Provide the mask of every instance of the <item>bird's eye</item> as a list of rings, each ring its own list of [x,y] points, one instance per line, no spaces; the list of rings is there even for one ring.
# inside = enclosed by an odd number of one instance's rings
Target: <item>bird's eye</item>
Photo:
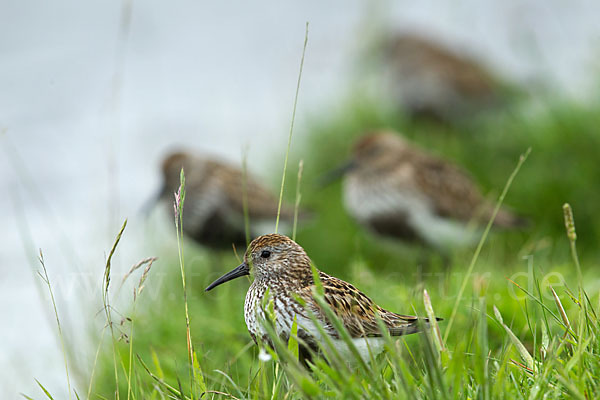
[[[271,252],[267,250],[264,250],[262,251],[260,256],[265,259],[270,257],[271,253]]]

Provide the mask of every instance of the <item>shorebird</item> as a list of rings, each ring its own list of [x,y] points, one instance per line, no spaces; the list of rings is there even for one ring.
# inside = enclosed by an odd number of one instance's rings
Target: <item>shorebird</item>
[[[209,291],[221,284],[238,277],[251,274],[254,278],[245,298],[244,313],[246,325],[251,336],[256,343],[262,342],[272,347],[272,342],[264,328],[265,313],[262,307],[267,292],[273,302],[275,329],[278,335],[285,340],[289,339],[294,319],[297,321],[301,357],[305,360],[311,358],[311,354],[319,350],[319,343],[323,343],[323,337],[311,318],[311,314],[315,316],[342,356],[352,361],[352,356],[345,343],[314,298],[315,284],[310,259],[302,247],[288,237],[278,234],[268,234],[254,239],[250,244],[245,254],[243,263],[208,286],[205,290]],[[324,300],[351,336],[360,356],[366,361],[370,360],[370,354],[375,356],[383,350],[384,341],[378,322],[380,318],[391,337],[415,333],[428,324],[428,319],[413,316],[397,314],[380,307],[354,286],[319,270],[318,274],[324,290]]]
[[[159,200],[166,204],[171,212],[173,211],[173,193],[177,191],[180,185],[180,170],[184,170],[186,186],[182,226],[185,234],[200,244],[214,248],[231,249],[232,243],[239,247],[246,248],[246,241],[244,215],[244,201],[246,197],[251,237],[272,231],[275,225],[279,200],[255,178],[249,175],[245,178],[242,170],[219,160],[183,152],[174,152],[166,157],[162,163],[163,185],[159,195]],[[283,231],[294,219],[294,208],[282,203],[280,221]]]
[[[350,161],[330,174],[329,179],[343,175],[343,197],[345,208],[361,225],[382,236],[424,243],[444,252],[455,246],[463,246],[473,243],[478,237],[478,230],[492,215],[494,205],[487,202],[469,175],[453,164],[428,153],[405,140],[398,133],[382,131],[369,134],[361,138],[355,143]],[[495,226],[509,228],[522,226],[527,221],[502,208],[494,220]]]
[[[432,40],[413,34],[403,34],[388,40],[384,47],[383,64],[386,85],[392,92],[391,94],[407,113],[411,115],[428,117],[439,120],[446,121],[470,116],[475,112],[501,104],[501,86],[499,80],[480,64]]]

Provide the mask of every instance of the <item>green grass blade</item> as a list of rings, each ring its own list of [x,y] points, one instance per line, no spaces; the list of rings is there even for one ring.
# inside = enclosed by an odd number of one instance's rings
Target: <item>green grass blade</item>
[[[54,400],[53,398],[47,389],[36,379],[35,380],[38,385],[42,390],[44,393],[49,399]]]
[[[278,233],[278,228],[281,209],[286,176],[287,166],[293,131],[296,113],[297,104],[301,81],[305,55],[308,41],[308,27],[309,25],[307,21],[306,26],[305,35],[302,54],[295,95],[294,100],[293,109],[288,140],[285,158],[278,204],[278,208],[275,229],[275,233]]]
[[[445,331],[444,342],[447,342],[461,301],[465,290],[475,266],[477,260],[488,235],[492,225],[498,213],[512,183],[519,171],[521,167],[531,152],[531,147],[519,158],[517,165],[509,177],[505,186],[497,202],[492,215],[483,233],[466,273],[461,286]]]

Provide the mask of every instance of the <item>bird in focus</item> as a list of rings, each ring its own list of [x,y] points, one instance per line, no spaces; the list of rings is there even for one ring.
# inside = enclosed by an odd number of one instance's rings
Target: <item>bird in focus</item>
[[[350,161],[331,173],[328,180],[343,175],[343,199],[346,210],[359,224],[384,237],[420,242],[445,253],[452,247],[471,244],[478,238],[479,228],[491,218],[494,206],[484,198],[471,177],[465,172],[451,163],[428,153],[409,142],[396,133],[384,131],[367,134],[355,143]],[[496,227],[513,228],[525,225],[526,221],[505,209],[500,209],[494,221]]]
[[[251,274],[254,278],[245,298],[244,315],[248,331],[256,343],[262,342],[274,347],[264,327],[265,312],[262,305],[267,292],[273,304],[275,332],[285,340],[289,339],[295,318],[297,322],[301,360],[310,360],[313,353],[318,352],[320,343],[325,343],[322,335],[311,319],[311,315],[315,316],[333,342],[339,353],[348,360],[353,360],[350,351],[338,332],[314,297],[316,287],[310,259],[302,247],[288,237],[278,234],[268,234],[254,239],[250,244],[245,254],[243,263],[208,286],[206,291],[238,277]],[[341,322],[352,338],[354,344],[364,361],[370,360],[370,354],[375,356],[383,350],[384,341],[378,320],[382,321],[390,336],[400,336],[419,332],[422,327],[428,325],[428,319],[394,313],[375,304],[372,300],[351,284],[322,272],[317,272],[323,288],[324,301]],[[298,303],[297,298],[303,299]]]
[[[184,152],[174,152],[166,157],[162,164],[163,185],[159,195],[159,201],[163,202],[172,213],[173,207],[173,195],[180,187],[180,171],[184,169],[186,194],[184,205],[182,226],[184,234],[200,244],[217,249],[231,249],[232,243],[239,247],[246,247],[246,240],[244,210],[246,202],[251,237],[272,231],[275,225],[278,209],[278,199],[263,185],[255,178],[248,173],[246,177],[241,169],[216,159]],[[281,208],[280,221],[283,231],[294,221],[294,208],[284,203]],[[300,219],[305,215],[300,211]]]
[[[392,98],[411,116],[424,117],[445,122],[472,116],[474,112],[482,111],[501,104],[502,93],[500,81],[480,64],[432,40],[413,34],[401,34],[387,41],[383,48],[383,64],[386,87],[390,90]]]

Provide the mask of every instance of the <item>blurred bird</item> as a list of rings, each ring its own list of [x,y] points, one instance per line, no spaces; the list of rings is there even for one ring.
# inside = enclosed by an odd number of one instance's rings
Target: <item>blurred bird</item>
[[[485,200],[469,175],[451,163],[431,155],[411,144],[394,132],[376,132],[360,138],[354,146],[352,158],[349,162],[328,175],[329,180],[344,174],[343,187],[343,196],[345,208],[360,224],[380,235],[411,241],[418,241],[445,252],[452,247],[470,244],[478,238],[477,230],[468,225],[472,220],[476,227],[488,221],[493,211],[493,205]],[[527,221],[502,208],[497,215],[494,222],[496,226],[509,228],[523,226]]]
[[[185,234],[200,244],[214,248],[231,249],[232,243],[239,247],[246,247],[246,240],[244,214],[244,198],[246,198],[251,237],[273,230],[277,216],[278,200],[271,192],[250,175],[245,178],[242,170],[217,160],[184,152],[174,152],[166,157],[162,163],[163,185],[159,195],[159,200],[167,205],[170,211],[173,212],[173,195],[180,187],[180,170],[184,170],[186,186],[182,226]],[[285,231],[294,218],[294,208],[282,203],[280,218],[281,229]]]
[[[437,120],[448,121],[471,116],[476,112],[499,105],[502,97],[499,81],[488,71],[476,62],[458,54],[431,40],[411,34],[405,34],[394,37],[384,47],[384,70],[387,75],[386,86],[390,88],[391,94],[409,115],[427,117]]]
[[[301,359],[306,360],[311,359],[311,352],[317,352],[319,348],[318,343],[324,343],[323,337],[311,318],[311,314],[319,321],[341,355],[349,360],[353,359],[349,350],[338,332],[314,297],[315,285],[310,259],[302,247],[288,237],[277,234],[268,234],[254,239],[250,244],[245,254],[243,263],[208,286],[205,290],[208,291],[223,283],[241,276],[252,274],[255,278],[246,295],[244,310],[245,321],[250,334],[255,342],[262,342],[274,347],[264,327],[264,297],[268,295],[273,304],[275,332],[285,340],[289,339],[293,323],[297,320]],[[370,360],[369,351],[374,357],[383,350],[384,342],[378,320],[382,321],[390,336],[401,336],[417,332],[428,324],[428,319],[393,313],[375,304],[372,300],[351,284],[319,271],[318,275],[323,287],[324,300],[349,333],[363,360]]]

